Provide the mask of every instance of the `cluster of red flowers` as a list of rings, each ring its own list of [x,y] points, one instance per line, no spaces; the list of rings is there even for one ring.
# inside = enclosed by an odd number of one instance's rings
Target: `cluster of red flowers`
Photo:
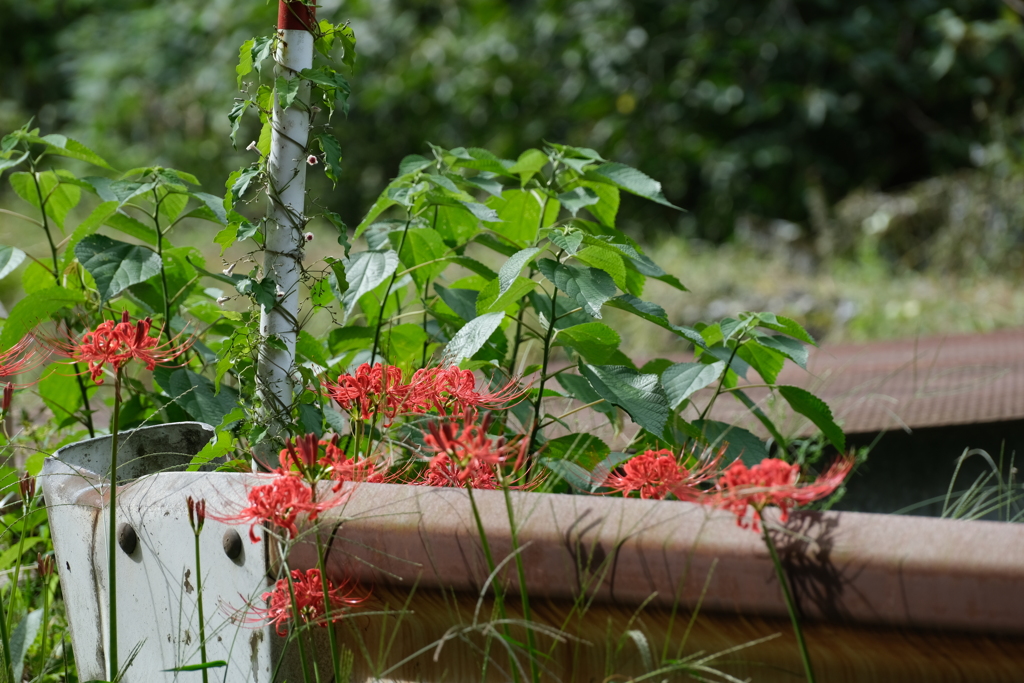
[[[229,523],[239,523],[250,522],[250,538],[253,543],[258,543],[260,539],[255,532],[256,526],[269,523],[286,531],[289,538],[295,538],[298,534],[297,519],[300,514],[307,514],[310,521],[314,521],[321,512],[335,505],[340,501],[328,499],[316,502],[311,488],[302,477],[278,471],[269,484],[256,486],[248,491],[248,506],[235,515],[214,517],[212,514],[208,516],[219,521]]]
[[[317,439],[315,435],[309,434],[293,442],[290,438],[286,442],[286,447],[280,451],[279,458],[282,475],[296,471],[308,481],[313,482],[328,479],[336,482],[333,490],[337,492],[345,481],[380,483],[384,481],[384,476],[370,459],[349,458],[339,446],[340,437],[336,435],[329,441]]]
[[[699,485],[711,480],[716,474],[721,454],[695,471],[687,470],[668,449],[657,450],[649,450],[630,459],[604,481],[604,485],[628,495],[631,491],[639,491],[641,498],[662,499],[670,494],[681,500],[702,503],[729,510],[737,515],[737,522],[744,527],[752,526],[746,520],[748,508],[754,509],[752,527],[758,531],[762,511],[771,504],[781,509],[781,521],[786,520],[792,507],[822,499],[835,491],[850,472],[854,462],[853,458],[843,457],[837,460],[830,469],[811,483],[800,484],[801,469],[799,465],[787,463],[781,459],[767,458],[750,468],[738,459],[721,472],[713,488],[703,488]]]
[[[366,600],[365,596],[354,596],[355,587],[347,582],[337,586],[328,581],[328,589],[325,597],[323,581],[319,569],[313,568],[307,570],[298,569],[291,571],[291,587],[288,578],[282,578],[277,581],[273,590],[263,593],[261,598],[269,603],[268,607],[254,609],[257,621],[275,624],[278,634],[284,636],[287,632],[286,625],[297,611],[300,619],[307,623],[318,623],[325,627],[328,621],[336,622],[343,618],[348,607]],[[294,593],[294,604],[291,598]]]
[[[460,413],[472,408],[492,408],[503,407],[522,398],[525,392],[514,379],[495,392],[480,392],[476,390],[476,379],[472,372],[452,366],[441,368],[424,368],[415,372],[408,383],[403,383],[403,373],[397,366],[377,364],[361,364],[353,374],[340,375],[336,381],[325,380],[324,387],[329,396],[345,410],[358,411],[359,419],[368,420],[376,411],[390,420],[403,413],[425,413],[434,408],[442,416],[452,413]]]
[[[87,363],[91,377],[98,385],[103,383],[102,375],[104,366],[108,365],[116,372],[133,359],[144,363],[148,370],[153,370],[158,364],[163,365],[170,363],[183,353],[191,344],[191,339],[181,340],[177,337],[163,344],[159,342],[159,330],[155,336],[150,336],[152,322],[149,317],[131,324],[128,312],[124,310],[120,323],[110,320],[102,322],[93,330],[86,332],[79,342],[47,340],[57,353],[70,358],[74,361]]]
[[[470,486],[477,489],[493,489],[498,486],[494,468],[505,461],[508,450],[503,438],[492,440],[487,433],[491,418],[487,414],[479,424],[475,424],[475,411],[467,410],[463,416],[462,425],[452,422],[429,424],[429,434],[424,435],[424,443],[434,453],[422,483],[431,486]]]
[[[12,377],[32,369],[46,357],[37,355],[36,351],[29,349],[33,341],[31,337],[24,337],[15,345],[0,354],[0,377]],[[9,381],[4,385],[0,407],[0,414],[6,413],[10,409],[16,384]]]

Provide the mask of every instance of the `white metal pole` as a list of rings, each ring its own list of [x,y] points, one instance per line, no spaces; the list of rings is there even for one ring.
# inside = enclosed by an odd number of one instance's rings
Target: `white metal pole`
[[[284,110],[280,105],[279,94],[275,96],[268,167],[271,205],[265,244],[264,276],[276,282],[277,305],[272,309],[261,308],[260,331],[263,341],[259,354],[257,374],[257,392],[262,402],[262,414],[268,426],[268,437],[278,436],[293,398],[292,375],[298,326],[298,303],[303,241],[306,163],[310,113],[304,105],[309,100],[309,83],[303,82],[292,106]],[[312,67],[314,40],[307,28],[315,23],[314,9],[300,3],[281,0],[279,4],[277,66],[277,77],[294,78],[301,70]],[[267,343],[273,337],[280,343]]]

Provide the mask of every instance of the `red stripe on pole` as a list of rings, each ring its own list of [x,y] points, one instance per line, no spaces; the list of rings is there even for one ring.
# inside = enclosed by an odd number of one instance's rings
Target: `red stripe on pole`
[[[315,7],[302,4],[302,2],[295,1],[279,0],[278,24],[277,25],[278,29],[293,30],[307,30],[315,24]]]

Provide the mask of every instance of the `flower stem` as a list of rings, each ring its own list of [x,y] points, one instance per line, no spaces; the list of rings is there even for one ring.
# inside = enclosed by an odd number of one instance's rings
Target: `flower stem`
[[[532,623],[531,612],[523,562],[519,547],[514,516],[514,512],[508,483],[503,480],[501,486],[504,496],[510,528],[510,536],[517,572],[523,617],[525,623]],[[536,683],[540,682],[540,674],[534,654],[536,650],[533,631],[527,627],[527,644],[530,655],[529,660],[532,681]]]
[[[372,350],[369,362],[372,368],[379,347],[381,332],[384,322],[384,313],[391,290],[398,276],[398,267],[392,275],[382,298],[377,322]],[[411,215],[406,221],[397,250],[397,254],[401,254],[411,222]]]
[[[557,289],[553,289],[551,299],[551,312],[548,327],[544,341],[543,360],[537,397],[534,407],[533,422],[529,438],[529,443],[526,454],[527,459],[533,453],[538,432],[541,426],[541,410],[548,367],[552,339],[556,329],[555,322],[557,315]]]
[[[816,683],[807,647],[799,621],[797,607],[790,589],[788,580],[777,551],[766,525],[762,523],[762,533],[773,563],[778,581],[782,589],[796,637],[803,665],[808,683]]]
[[[203,683],[208,683],[208,671],[205,666],[208,662],[206,646],[205,627],[205,619],[203,602],[202,581],[202,576],[200,554],[200,531],[198,528],[194,533],[195,546],[196,582],[197,603],[199,624],[199,636],[201,663],[204,667],[202,670],[202,677]]]
[[[8,630],[6,626],[6,619],[0,614],[0,646],[2,646],[3,666],[3,679],[13,681],[13,675],[12,664],[10,656],[11,651]],[[12,587],[12,598],[8,606],[8,610],[13,610],[13,585]]]
[[[116,510],[118,438],[121,397],[121,369],[117,368],[115,372],[113,413],[110,425],[111,437],[111,447],[109,487],[108,570],[108,606],[109,610],[108,627],[109,634],[108,673],[111,681],[118,679],[117,625],[116,547]]]

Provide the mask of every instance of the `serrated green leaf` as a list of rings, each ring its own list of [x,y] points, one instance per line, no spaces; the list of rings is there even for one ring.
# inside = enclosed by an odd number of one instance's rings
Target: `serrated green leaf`
[[[784,366],[785,356],[753,340],[748,340],[737,349],[737,356],[745,361],[769,384],[773,384]]]
[[[354,308],[354,304],[363,296],[383,283],[396,271],[400,260],[398,254],[392,250],[385,251],[366,251],[357,253],[348,258],[341,260],[345,268],[349,289],[339,297],[344,308],[343,315],[343,324],[346,324]]]
[[[536,263],[539,271],[560,290],[574,300],[592,317],[601,318],[600,307],[616,294],[615,284],[611,277],[603,271],[590,267],[582,268],[558,263],[550,259],[542,259]]]
[[[434,288],[441,299],[454,313],[467,322],[477,317],[477,308],[476,304],[480,291],[458,288],[453,288],[449,289],[435,283]]]
[[[603,413],[612,421],[616,416],[616,410],[612,403],[602,399],[603,397],[597,393],[585,377],[564,372],[557,375],[556,380],[571,397],[585,404],[593,404],[593,410]]]
[[[442,365],[458,365],[464,360],[472,358],[484,345],[500,325],[504,317],[504,312],[495,312],[479,316],[470,321],[458,331],[445,347]]]
[[[806,369],[808,358],[808,351],[805,345],[797,340],[787,336],[778,335],[764,336],[759,335],[753,338],[759,343],[787,357],[795,362],[801,367]]]
[[[713,420],[696,420],[691,424],[704,436],[712,450],[716,451],[724,446],[726,450],[723,456],[726,463],[739,459],[748,466],[753,466],[769,456],[768,452],[763,441],[747,430],[737,426]]]
[[[686,339],[699,348],[707,345],[701,333],[694,329],[687,326],[669,324],[665,311],[659,305],[644,301],[630,294],[623,294],[608,301],[607,305],[618,309],[627,311],[676,334]]]
[[[239,59],[236,67],[237,81],[237,86],[240,91],[242,88],[242,79],[253,70],[253,58],[252,51],[255,44],[254,39],[250,39],[241,44],[239,51]]]
[[[626,291],[626,269],[622,258],[617,251],[601,246],[592,245],[586,247],[575,254],[576,259],[583,263],[608,273],[619,289]]]
[[[60,287],[52,287],[47,289],[29,294],[15,304],[9,313],[7,320],[0,332],[0,348],[9,349],[17,343],[27,334],[33,331],[39,323],[49,319],[51,315],[62,309],[72,307],[85,301],[82,293]]]
[[[813,337],[797,322],[789,318],[769,312],[755,314],[759,320],[758,325],[762,327],[783,333],[800,341],[816,346],[817,344]]]
[[[141,283],[159,274],[161,270],[161,258],[157,253],[147,247],[116,241],[102,235],[95,234],[84,237],[75,247],[75,255],[84,268],[88,271],[95,281],[102,301],[108,301],[125,289],[133,285]]]
[[[616,186],[604,183],[584,180],[580,182],[581,187],[587,188],[595,192],[599,200],[596,204],[587,206],[587,210],[599,221],[606,226],[614,228],[618,210],[620,205],[620,192]]]
[[[501,197],[489,197],[485,205],[495,210],[500,222],[491,227],[495,232],[524,247],[530,245],[535,241],[540,228],[552,224],[557,218],[559,206],[557,200],[546,199],[540,193],[527,190],[511,189],[505,191]],[[544,211],[543,220],[541,215],[542,207]]]
[[[26,259],[26,254],[21,250],[17,248],[8,246],[0,246],[0,279],[4,278],[19,266]]]
[[[661,381],[667,396],[670,408],[674,411],[693,394],[717,381],[725,369],[725,362],[718,361],[710,364],[696,363],[682,363],[674,365],[664,371],[661,375]]]
[[[577,463],[586,470],[591,470],[609,455],[610,449],[606,443],[592,434],[574,433],[551,439],[545,443],[542,452],[544,457],[551,460],[567,460]]]
[[[594,190],[588,187],[578,187],[566,192],[558,195],[559,202],[575,217],[580,209],[597,204],[601,199]]]
[[[612,358],[621,341],[619,334],[613,329],[603,323],[595,322],[589,322],[563,329],[557,332],[556,343],[572,348],[591,364],[600,365],[608,363]]]
[[[175,403],[180,406],[195,420],[213,425],[220,425],[223,417],[239,406],[237,392],[231,388],[222,385],[218,394],[212,381],[186,368],[179,368],[170,373],[169,384],[166,388],[168,394]]]
[[[45,144],[48,152],[57,155],[84,161],[93,165],[113,171],[114,169],[101,157],[80,142],[59,134],[51,134],[40,138],[33,135],[23,136],[25,140],[34,143]]]
[[[417,286],[417,290],[422,292],[425,286],[436,279],[439,274],[444,271],[448,263],[442,259],[449,252],[439,232],[431,228],[412,228],[406,231],[399,258],[406,268],[416,268],[409,273]],[[391,243],[396,249],[402,241],[402,233],[394,232],[389,235]]]
[[[584,240],[584,234],[576,229],[565,233],[559,232],[552,232],[549,237],[550,242],[569,255],[574,256],[578,251]]]
[[[421,155],[413,154],[403,158],[399,165],[399,176],[408,175],[433,166],[433,161]]]
[[[261,306],[265,311],[270,311],[277,305],[276,288],[276,283],[273,279],[265,278],[260,281],[247,277],[243,277],[235,282],[235,288],[240,294],[253,297],[257,304]]]
[[[824,435],[837,450],[844,453],[846,446],[846,441],[844,432],[835,422],[831,411],[827,404],[809,391],[798,387],[784,385],[777,388],[780,394],[796,412],[806,417],[821,430]]]
[[[642,374],[635,370],[621,366],[600,366],[580,364],[580,370],[601,397],[625,410],[635,422],[653,434],[660,437],[663,433],[669,417],[668,401],[661,386],[657,375],[649,374]]]
[[[514,165],[507,170],[511,174],[518,174],[522,184],[526,184],[530,179],[544,168],[549,162],[548,156],[538,149],[528,149],[521,153]]]
[[[37,189],[32,173],[24,172],[13,173],[9,177],[10,185],[20,197],[38,209],[42,208],[40,202],[40,193],[45,204],[45,212],[63,231],[66,215],[80,202],[81,192],[78,186],[67,182],[62,182],[62,176],[52,171],[36,173],[39,185]]]
[[[324,170],[326,175],[335,184],[339,181],[341,170],[342,152],[340,144],[331,134],[324,132],[318,135],[317,139],[324,156]]]
[[[517,279],[524,266],[532,260],[541,250],[535,247],[531,247],[517,252],[506,261],[501,267],[498,274],[498,279],[499,285],[498,294],[501,295],[507,291]]]
[[[662,193],[661,184],[640,171],[620,163],[606,163],[587,172],[586,179],[608,182],[626,191],[671,208],[679,208],[669,202]]]
[[[275,87],[278,104],[283,109],[287,109],[292,106],[297,96],[301,79],[297,77],[289,79],[282,76],[278,76],[275,81]]]
[[[582,492],[589,492],[594,488],[594,483],[589,472],[576,463],[567,460],[547,458],[541,458],[540,463],[547,469],[566,482],[573,488]]]
[[[493,280],[481,290],[476,305],[477,315],[499,311],[505,311],[516,304],[521,299],[534,289],[537,284],[535,281],[521,277],[517,277],[508,289],[501,293],[498,279]]]

